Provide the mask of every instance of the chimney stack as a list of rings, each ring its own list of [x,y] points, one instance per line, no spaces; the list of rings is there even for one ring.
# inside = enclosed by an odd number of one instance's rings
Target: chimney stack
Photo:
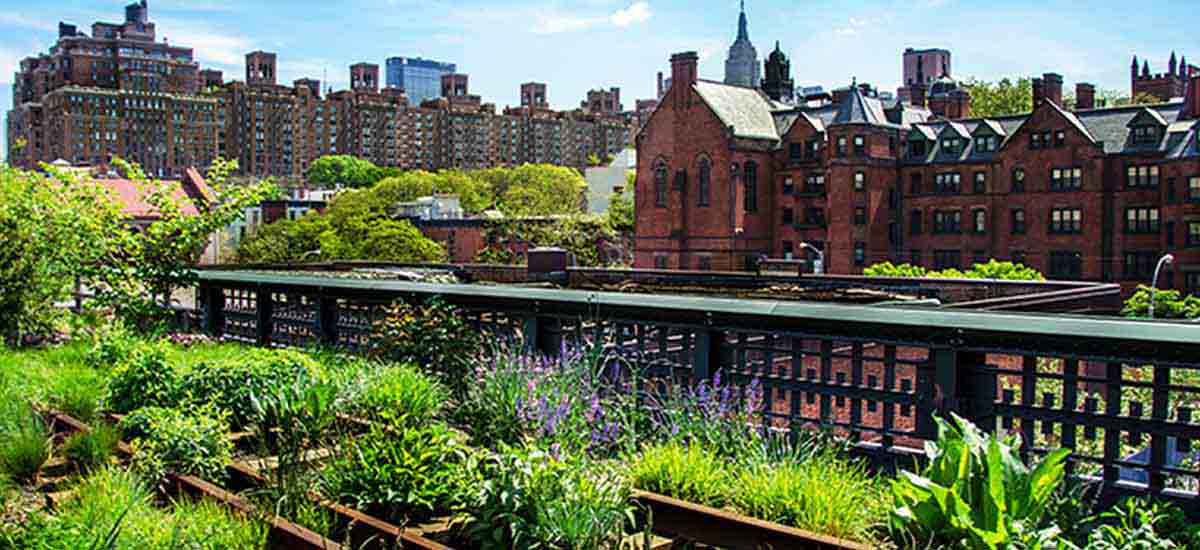
[[[698,54],[693,51],[673,54],[671,58],[672,72],[672,84],[675,85],[689,86],[697,81],[698,67]]]
[[[1087,110],[1095,108],[1095,85],[1088,83],[1077,83],[1076,88],[1076,101],[1075,110]]]
[[[1063,83],[1063,79],[1062,75],[1055,73],[1045,73],[1043,76],[1044,90],[1044,98],[1048,101],[1050,101],[1061,107],[1063,106],[1062,97]]]
[[[1043,101],[1045,97],[1045,87],[1043,79],[1039,77],[1032,78],[1032,105],[1035,110]]]
[[[1180,115],[1180,119],[1195,119],[1200,118],[1200,72],[1193,71],[1188,78],[1185,90],[1184,108]]]

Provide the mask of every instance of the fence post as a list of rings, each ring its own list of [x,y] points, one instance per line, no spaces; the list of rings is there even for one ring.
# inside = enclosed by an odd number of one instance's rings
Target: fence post
[[[337,299],[328,295],[322,290],[316,295],[316,307],[315,332],[317,333],[319,341],[322,345],[331,346],[335,345],[337,341]]]
[[[709,328],[697,330],[695,334],[693,367],[692,372],[693,380],[698,382],[712,379],[713,374],[720,368],[720,359],[721,345],[725,336],[724,332]]]
[[[271,338],[273,331],[272,323],[273,305],[272,293],[270,289],[260,286],[256,291],[256,297],[255,301],[257,318],[256,327],[256,343],[260,346],[269,346],[271,342]]]
[[[204,332],[213,337],[219,337],[223,326],[224,292],[223,288],[201,280],[199,288],[199,296],[204,312],[202,323]]]
[[[527,350],[538,352],[548,357],[557,357],[562,349],[562,338],[561,321],[556,318],[542,316],[538,315],[536,306],[532,314],[527,314],[524,320],[524,327],[525,345]]]
[[[951,348],[935,348],[933,354],[937,382],[942,399],[939,413],[947,417],[951,411],[972,422],[984,432],[991,433],[995,431],[996,419],[994,410],[997,388],[996,375],[988,369],[985,353],[955,350]]]

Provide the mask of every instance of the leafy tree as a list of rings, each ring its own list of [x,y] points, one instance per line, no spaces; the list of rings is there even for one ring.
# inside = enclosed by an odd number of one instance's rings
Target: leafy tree
[[[1028,78],[1019,78],[1014,82],[1006,77],[995,83],[977,80],[972,78],[963,83],[964,88],[971,94],[971,110],[973,116],[982,117],[994,117],[1032,112],[1032,81]]]
[[[330,229],[328,218],[311,212],[296,220],[281,220],[276,223],[260,226],[239,243],[235,260],[239,263],[284,263],[320,257],[319,239],[322,234]]]
[[[355,188],[367,187],[377,182],[383,175],[380,169],[369,161],[346,155],[329,155],[317,159],[312,162],[304,175],[310,184],[325,187],[336,187],[341,186]]]
[[[1185,295],[1176,290],[1157,290],[1145,285],[1139,285],[1137,291],[1125,302],[1121,314],[1129,318],[1148,318],[1150,298],[1153,293],[1155,302],[1155,309],[1154,318],[1159,319],[1195,319],[1200,318],[1200,297],[1192,295]]]
[[[584,212],[586,182],[579,172],[571,168],[548,165],[532,165],[526,164],[511,170],[509,186],[499,196],[498,206],[507,216],[542,216],[580,213]]]
[[[632,194],[631,187],[627,187],[619,193],[615,192],[610,194],[609,199],[609,207],[606,213],[608,223],[615,231],[633,231],[635,224],[635,208]]]
[[[604,217],[593,215],[575,215],[542,222],[531,223],[525,220],[503,220],[492,222],[484,229],[484,241],[492,244],[477,253],[476,260],[484,263],[519,264],[523,259],[513,251],[515,243],[527,244],[529,248],[550,246],[562,248],[572,254],[580,266],[604,266],[607,259],[603,253],[602,244],[616,240],[616,235]]]

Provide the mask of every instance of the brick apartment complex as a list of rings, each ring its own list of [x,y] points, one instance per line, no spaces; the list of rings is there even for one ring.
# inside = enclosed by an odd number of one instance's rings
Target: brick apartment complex
[[[1165,275],[1162,286],[1200,291],[1200,75],[1189,76],[1185,99],[1152,105],[1094,109],[1094,88],[1082,83],[1077,91],[1080,105],[1062,106],[1062,77],[1051,73],[1035,80],[1032,113],[992,119],[968,118],[970,99],[949,77],[932,82],[927,105],[881,101],[869,86],[856,84],[827,105],[787,105],[759,89],[699,80],[696,53],[674,54],[670,88],[636,140],[639,161],[636,190],[636,267],[685,269],[742,269],[756,264],[758,258],[810,254],[801,242],[823,250],[830,273],[851,274],[880,261],[909,262],[933,268],[968,267],[972,262],[994,257],[1025,263],[1057,278],[1147,283],[1161,253],[1174,252],[1176,263]]]
[[[442,75],[442,97],[414,104],[400,88],[380,87],[380,66],[362,62],[349,67],[351,89],[322,95],[321,82],[304,77],[290,86],[278,84],[277,55],[259,51],[246,54],[245,80],[225,82],[220,71],[200,69],[190,49],[157,42],[146,1],[128,5],[124,24],[95,23],[90,37],[63,23],[56,43],[47,54],[24,59],[14,82],[14,104],[7,116],[9,163],[26,169],[61,158],[74,164],[102,165],[115,155],[138,162],[151,176],[178,177],[191,167],[203,169],[218,157],[238,160],[240,172],[247,175],[297,177],[319,156],[348,153],[379,165],[409,169],[474,168],[539,162],[584,168],[589,157],[615,154],[630,144],[635,127],[634,117],[616,110],[554,112],[547,109],[544,84],[540,89],[540,103],[500,112],[468,91],[468,75],[455,73]]]

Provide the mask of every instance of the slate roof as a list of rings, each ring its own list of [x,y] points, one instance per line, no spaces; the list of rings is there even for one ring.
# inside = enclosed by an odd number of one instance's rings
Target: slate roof
[[[896,126],[888,120],[881,101],[877,98],[864,96],[857,87],[852,87],[845,102],[841,104],[833,121],[834,124],[863,124],[889,126]]]
[[[693,85],[697,93],[725,125],[732,128],[735,137],[778,141],[780,136],[775,119],[772,115],[772,104],[768,97],[758,89],[735,86],[700,80]]]
[[[1132,151],[1143,151],[1147,148],[1133,145],[1130,138],[1131,130],[1128,125],[1135,118],[1146,109],[1151,110],[1169,124],[1176,120],[1182,108],[1182,102],[1175,102],[1146,106],[1138,106],[1082,111],[1076,115],[1077,119],[1088,128],[1090,133],[1098,142],[1102,143],[1105,153],[1110,154]],[[1160,148],[1150,147],[1151,151]]]

